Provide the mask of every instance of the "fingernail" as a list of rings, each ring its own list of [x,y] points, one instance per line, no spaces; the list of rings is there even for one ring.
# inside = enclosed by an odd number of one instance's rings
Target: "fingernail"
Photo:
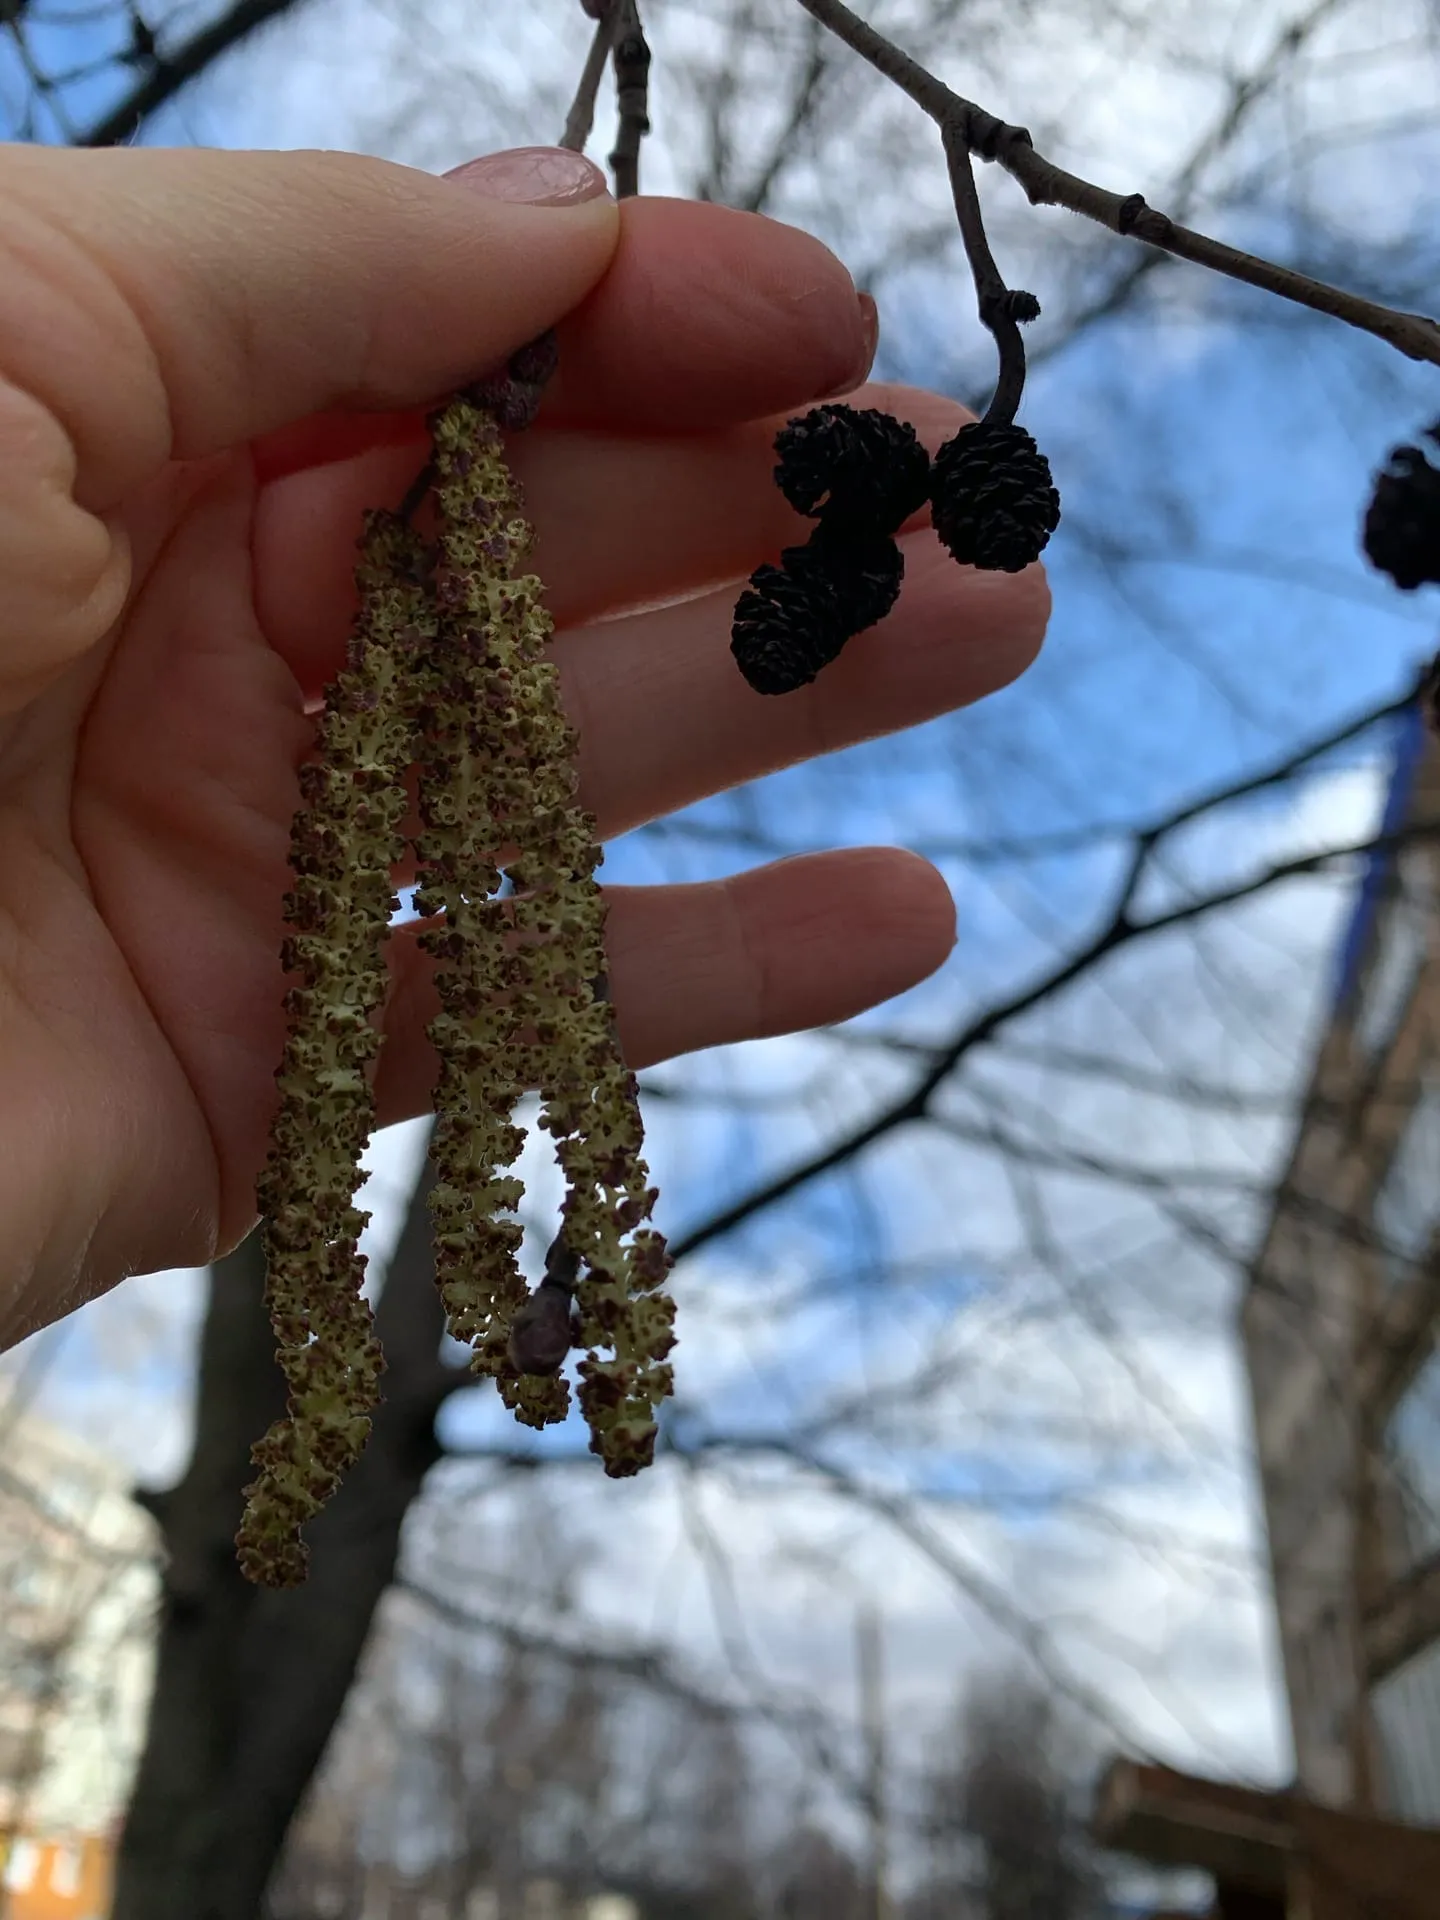
[[[500,200],[543,206],[566,206],[582,203],[609,192],[604,172],[582,154],[561,148],[527,147],[483,156],[453,169],[445,176],[480,194]]]
[[[879,326],[877,302],[867,293],[861,292],[858,297],[863,334],[863,349],[843,380],[819,397],[823,400],[830,400],[850,392],[864,383],[870,372],[878,342]]]
[[[867,342],[867,372],[873,361],[878,346],[879,332],[879,320],[877,303],[869,293],[863,291],[858,295]]]

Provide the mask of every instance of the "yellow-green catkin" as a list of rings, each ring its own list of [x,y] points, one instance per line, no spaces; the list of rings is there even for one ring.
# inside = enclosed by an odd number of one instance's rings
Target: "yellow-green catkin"
[[[301,769],[302,806],[292,828],[293,890],[286,896],[284,965],[301,980],[285,997],[291,1028],[278,1078],[281,1098],[258,1191],[268,1268],[267,1300],[289,1389],[287,1414],[253,1448],[259,1476],[250,1486],[237,1544],[242,1568],[254,1580],[281,1587],[303,1580],[307,1557],[299,1528],[320,1508],[365,1443],[383,1362],[361,1289],[365,1263],[356,1246],[369,1215],[355,1205],[359,1162],[374,1121],[368,1071],[381,1042],[373,1017],[385,996],[384,942],[395,901],[389,873],[404,852],[405,775],[413,756],[414,720],[408,689],[415,659],[429,647],[433,633],[420,544],[396,516],[368,515],[357,573],[360,607],[344,670],[328,692],[313,759]]]
[[[672,1390],[673,1302],[661,1291],[669,1263],[661,1235],[645,1225],[657,1196],[647,1182],[636,1084],[619,1054],[606,983],[595,823],[576,800],[576,740],[562,710],[539,579],[520,569],[533,543],[499,428],[527,425],[553,361],[553,340],[543,337],[431,419],[437,538],[427,544],[396,514],[368,515],[357,574],[361,603],[344,671],[329,689],[292,834],[293,891],[286,896],[289,1038],[277,1078],[282,1096],[258,1193],[269,1269],[267,1296],[289,1390],[287,1414],[253,1449],[256,1467],[237,1544],[248,1577],[278,1586],[304,1578],[301,1532],[366,1442],[383,1363],[362,1289],[358,1164],[375,1118],[369,1080],[378,1050],[394,865],[413,849],[439,1007],[428,1033],[438,1057],[431,1204],[436,1275],[450,1329],[521,1420],[537,1428],[566,1417],[570,1390],[561,1370],[573,1345],[582,1345],[580,1402],[608,1474],[633,1474],[654,1456],[657,1403]],[[526,1138],[513,1111],[535,1086],[568,1188],[542,1285],[530,1293],[519,1266],[521,1181],[510,1171]],[[416,768],[419,832],[406,841],[407,772]]]
[[[669,1265],[661,1236],[643,1227],[656,1197],[644,1165],[636,1085],[619,1054],[605,985],[604,904],[593,874],[602,857],[592,818],[576,801],[576,739],[561,706],[557,673],[545,650],[552,626],[536,575],[519,571],[533,540],[493,412],[461,397],[433,419],[439,540],[436,576],[441,694],[427,697],[421,786],[454,776],[462,741],[484,795],[486,819],[478,830],[464,807],[437,838],[426,825],[423,909],[447,913],[433,937],[443,1010],[431,1034],[443,1064],[435,1143],[437,1262],[453,1332],[476,1343],[476,1368],[494,1375],[505,1400],[528,1425],[564,1418],[569,1391],[557,1371],[520,1371],[509,1343],[514,1316],[527,1299],[515,1265],[519,1226],[496,1222],[477,1238],[472,1227],[483,1211],[516,1205],[520,1185],[499,1175],[523,1141],[509,1117],[517,1091],[536,1085],[568,1184],[560,1237],[575,1276],[582,1404],[596,1450],[611,1475],[633,1474],[653,1456],[656,1406],[672,1389],[673,1303],[659,1291]],[[450,854],[462,834],[465,860],[503,848],[511,896],[485,904],[484,943],[466,937],[477,903],[455,898],[465,891]],[[499,882],[496,869],[479,864],[475,884]],[[495,1055],[504,1055],[511,1073],[502,1086],[496,1076]]]
[[[508,1327],[528,1293],[517,1257],[524,1232],[513,1214],[523,1194],[522,1181],[507,1172],[524,1142],[512,1114],[525,1089],[519,1031],[521,966],[510,945],[498,863],[520,794],[523,729],[511,696],[513,660],[526,647],[526,623],[534,627],[532,651],[549,631],[542,613],[508,583],[508,571],[521,540],[492,512],[492,523],[458,527],[447,508],[440,449],[453,408],[434,419],[441,533],[434,572],[438,639],[423,664],[420,687],[418,911],[438,922],[420,938],[432,957],[440,1010],[428,1031],[439,1061],[430,1152],[437,1173],[430,1198],[436,1275],[451,1335],[472,1348],[474,1370],[497,1377],[505,1371]]]

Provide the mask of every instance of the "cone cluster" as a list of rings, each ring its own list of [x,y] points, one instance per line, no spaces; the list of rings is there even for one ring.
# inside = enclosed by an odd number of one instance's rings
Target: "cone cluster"
[[[788,422],[777,437],[775,479],[788,504],[817,523],[807,543],[783,549],[779,563],[758,566],[736,604],[730,648],[742,675],[756,692],[772,695],[791,692],[812,682],[854,636],[883,620],[898,599],[905,563],[895,535],[928,499],[936,532],[957,561],[984,569],[1016,571],[1037,559],[1059,520],[1059,500],[1045,459],[1023,428],[975,423],[942,446],[933,464],[912,427],[883,412],[828,403]]]
[[[898,598],[905,563],[893,536],[929,494],[929,457],[911,427],[882,412],[827,404],[789,422],[777,437],[775,479],[790,506],[818,522],[808,542],[783,550],[779,564],[758,567],[736,605],[731,650],[745,679],[758,693],[783,694],[807,684],[840,653],[849,638],[882,620]]]
[[[1389,575],[1400,588],[1411,592],[1423,584],[1440,583],[1440,474],[1420,447],[1406,444],[1392,449],[1386,466],[1377,477],[1364,519],[1362,543],[1366,556],[1377,569]],[[1423,437],[1440,446],[1440,421],[1435,422]]]

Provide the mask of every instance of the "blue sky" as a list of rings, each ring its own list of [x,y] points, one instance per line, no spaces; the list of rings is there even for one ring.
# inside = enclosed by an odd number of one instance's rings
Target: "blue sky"
[[[906,1135],[870,1156],[859,1181],[827,1180],[682,1272],[681,1393],[709,1421],[752,1432],[915,1371],[938,1342],[952,1342],[952,1384],[836,1449],[849,1468],[932,1498],[939,1528],[1023,1597],[1074,1666],[1113,1694],[1117,1717],[1170,1756],[1282,1773],[1286,1762],[1256,1549],[1242,1389],[1230,1333],[1234,1279],[1135,1194],[1073,1169],[1036,1176],[1060,1256],[1045,1274],[1024,1247],[1027,1196],[982,1147]],[[609,879],[701,878],[749,863],[739,829],[756,820],[791,846],[1023,839],[1146,818],[1397,692],[1435,643],[1432,602],[1399,594],[1365,568],[1355,541],[1370,473],[1390,444],[1439,411],[1435,374],[1335,325],[1274,326],[1259,297],[1166,270],[1144,311],[1047,360],[1034,374],[1023,417],[1051,455],[1067,512],[1049,556],[1057,607],[1048,649],[1024,681],[980,707],[692,809],[703,835],[632,836],[609,851]],[[1304,882],[1231,917],[1201,942],[1179,936],[1136,949],[1023,1035],[1281,1095],[1302,1069],[1344,900],[1336,882]],[[654,1076],[698,1097],[649,1107],[667,1226],[682,1228],[840,1129],[907,1074],[907,1063],[844,1041],[792,1039],[679,1064]],[[960,904],[961,944],[937,978],[858,1026],[924,1038],[1042,968],[1090,924],[1119,867],[1114,843],[1074,854],[942,863]],[[1197,1169],[1263,1171],[1284,1145],[1283,1123],[1239,1123],[989,1054],[945,1109],[973,1124],[999,1116],[1022,1137]],[[813,1490],[757,1490],[757,1467],[716,1483],[716,1523],[744,1586],[756,1636],[777,1664],[832,1689],[849,1618],[803,1568],[795,1541],[838,1524]],[[194,1283],[143,1282],[74,1324],[46,1389],[52,1409],[114,1433],[137,1404],[169,1410],[151,1426],[175,1455]],[[287,145],[323,138],[396,152],[357,41],[354,74],[306,27],[278,86],[255,95],[246,57],[160,122],[157,138]],[[1272,854],[1365,832],[1385,745],[1377,739],[1338,757],[1304,792],[1270,795],[1188,835],[1172,885],[1211,883]],[[953,1672],[998,1644],[937,1576],[880,1528],[853,1520],[845,1551],[853,1579],[880,1581],[904,1630],[895,1660],[897,1697],[930,1712],[936,1657]],[[882,289],[882,374],[974,392],[990,365],[955,258]],[[616,1494],[617,1534],[670,1543],[650,1603],[697,1656],[713,1656],[673,1481]],[[1393,149],[1388,170],[1354,167],[1328,212],[1343,228],[1405,199],[1418,222],[1431,206],[1429,141]],[[1066,283],[1042,244],[1023,239],[1014,190],[985,179],[1016,274],[1058,312]],[[1244,1194],[1196,1191],[1186,1199],[1241,1242],[1256,1218]],[[389,1231],[413,1138],[386,1143],[376,1226]],[[634,1588],[638,1562],[601,1559],[590,1601],[604,1615]],[[775,1109],[728,1111],[727,1094],[772,1095],[805,1089]],[[1275,207],[1221,220],[1248,237],[1279,218]],[[122,1319],[133,1326],[133,1360],[104,1371]],[[471,1435],[490,1430],[491,1414],[474,1404],[451,1415]],[[1123,1648],[1108,1630],[1120,1595],[1134,1616]],[[850,207],[838,239],[854,239],[866,209]],[[1165,152],[1163,114],[1144,136]]]

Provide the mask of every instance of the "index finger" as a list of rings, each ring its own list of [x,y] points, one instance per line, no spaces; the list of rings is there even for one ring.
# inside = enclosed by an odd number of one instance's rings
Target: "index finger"
[[[620,203],[620,238],[605,277],[558,326],[559,365],[540,406],[544,424],[590,428],[625,436],[705,432],[766,418],[835,394],[852,392],[867,377],[876,341],[875,303],[858,294],[845,266],[819,240],[785,223],[709,203],[642,197]],[[372,504],[400,494],[424,457],[425,409],[384,416],[334,412],[283,428],[255,448],[262,480],[343,461],[388,445],[402,450],[374,469]],[[348,574],[353,533],[346,531],[344,564]]]
[[[604,273],[619,237],[618,214],[597,171],[577,155],[558,156],[550,178],[505,175],[515,155],[491,156],[452,181],[374,159],[335,153],[233,153],[145,149],[99,152],[23,148],[0,155],[0,378],[14,395],[43,409],[70,441],[75,501],[90,512],[105,512],[168,460],[204,457],[331,406],[402,407],[427,401],[471,379],[578,304]],[[517,188],[552,195],[544,202],[513,197]],[[557,180],[565,166],[573,185],[568,199]]]
[[[541,408],[546,422],[650,434],[705,431],[749,421],[855,388],[868,376],[876,334],[874,304],[860,295],[842,262],[816,238],[777,220],[708,203],[655,197],[622,202],[621,237],[604,280],[560,329],[559,368]]]

